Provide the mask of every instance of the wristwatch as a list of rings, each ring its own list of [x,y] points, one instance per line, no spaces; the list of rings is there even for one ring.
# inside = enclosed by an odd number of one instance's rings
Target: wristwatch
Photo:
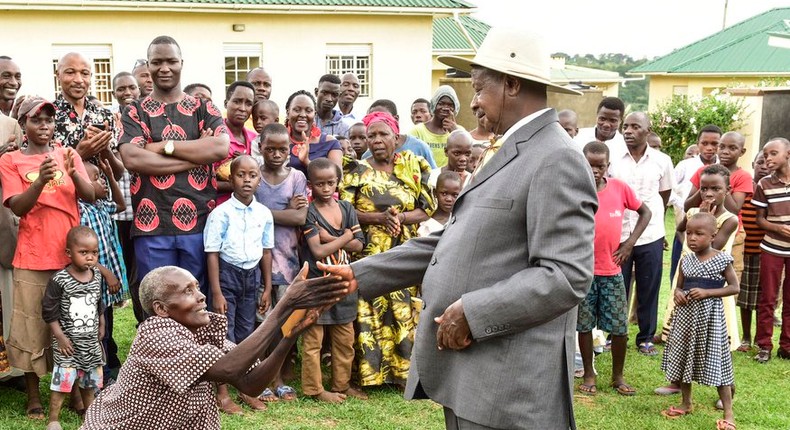
[[[175,148],[173,140],[168,140],[165,145],[164,147],[164,151],[165,155],[171,156],[174,152]]]

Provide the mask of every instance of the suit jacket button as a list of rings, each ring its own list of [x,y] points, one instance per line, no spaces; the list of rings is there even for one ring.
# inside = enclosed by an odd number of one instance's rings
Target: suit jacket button
[[[492,329],[491,327],[487,327],[485,330],[486,335],[487,334],[491,334],[492,333]]]
[[[437,258],[435,257],[433,257],[430,263],[431,265],[435,265],[437,262]]]

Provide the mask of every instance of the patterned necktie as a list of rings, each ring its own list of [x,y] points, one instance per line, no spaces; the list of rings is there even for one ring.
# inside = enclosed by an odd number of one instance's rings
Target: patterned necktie
[[[490,138],[491,143],[486,147],[481,155],[479,163],[475,169],[472,174],[472,178],[474,178],[482,168],[482,167],[489,162],[492,157],[496,154],[503,144],[505,140],[503,140],[501,135]]]

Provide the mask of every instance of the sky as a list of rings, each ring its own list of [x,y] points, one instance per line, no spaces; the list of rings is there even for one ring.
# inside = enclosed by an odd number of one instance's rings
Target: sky
[[[579,0],[560,0],[536,2],[525,0],[464,0],[477,6],[478,10],[473,16],[493,26],[501,25],[526,27],[544,36],[552,53],[563,52],[570,55],[580,54],[625,53],[637,59],[662,56],[721,30],[726,0],[617,0],[601,1]],[[773,8],[790,6],[789,0],[728,0],[727,6],[726,26],[732,25]]]

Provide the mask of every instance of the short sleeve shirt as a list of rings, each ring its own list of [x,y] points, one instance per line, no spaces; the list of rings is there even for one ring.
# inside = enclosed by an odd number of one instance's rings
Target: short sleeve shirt
[[[758,183],[755,189],[751,202],[756,208],[765,210],[765,218],[767,221],[777,225],[790,225],[790,184],[785,184],[773,173],[762,178]],[[775,256],[784,257],[790,257],[790,239],[776,232],[766,231],[760,246],[761,250]]]
[[[325,273],[317,268],[316,263],[320,260],[314,259],[306,240],[319,234],[318,228],[324,229],[330,236],[339,237],[343,235],[346,229],[350,229],[354,234],[354,238],[364,245],[365,237],[361,230],[354,207],[349,202],[341,200],[337,202],[342,215],[342,225],[338,229],[325,219],[313,203],[309,204],[306,222],[303,228],[305,239],[303,255],[310,267],[309,278],[324,277]],[[330,324],[343,324],[355,321],[357,314],[357,293],[353,292],[319,316],[317,323],[325,325]],[[345,250],[341,249],[321,260],[324,264],[341,265],[350,263],[348,254]]]
[[[609,178],[604,189],[598,192],[599,207],[595,215],[594,261],[594,276],[611,276],[621,273],[621,268],[613,261],[613,254],[617,249],[621,240],[622,221],[626,210],[636,211],[642,203],[631,188],[623,182],[613,178]]]
[[[71,228],[80,224],[76,191],[72,178],[67,174],[64,164],[65,148],[55,147],[50,153],[27,155],[20,151],[7,152],[0,159],[0,178],[2,179],[3,203],[7,208],[10,197],[21,194],[30,187],[38,176],[40,165],[47,155],[57,162],[56,176],[46,184],[34,206],[29,212],[20,218],[18,240],[13,265],[16,268],[31,270],[60,270],[70,263],[64,251],[66,244],[66,235]],[[88,176],[81,158],[75,154],[73,158],[77,172],[87,181]]]
[[[340,144],[335,138],[322,133],[318,142],[312,143],[309,144],[309,152],[308,159],[311,160],[323,157],[328,157],[329,151],[337,150],[342,151]],[[302,172],[306,177],[306,168],[298,158],[299,148],[298,146],[292,143],[290,146],[289,166]]]
[[[216,208],[209,216],[203,236],[205,252],[217,252],[222,260],[242,269],[252,269],[259,263],[264,249],[271,249],[274,245],[274,224],[271,211],[262,204],[253,199],[250,205],[246,205],[231,195],[230,199]]]
[[[85,108],[82,117],[78,115],[72,104],[65,99],[62,94],[59,93],[54,103],[56,109],[55,122],[55,132],[53,138],[57,144],[66,147],[76,148],[78,144],[85,136],[85,132],[88,126],[96,124],[108,124],[109,130],[114,132],[115,128],[115,120],[110,110],[99,106],[85,99],[84,104]],[[98,157],[94,156],[87,160],[92,163],[98,165]],[[110,143],[113,149],[117,144],[113,136]]]
[[[173,174],[154,176],[131,173],[130,189],[134,211],[133,236],[178,235],[199,233],[203,231],[208,214],[216,204],[216,182],[212,165],[208,164]],[[212,129],[214,137],[227,133],[221,114],[211,102],[204,102],[185,93],[183,99],[177,103],[165,104],[148,96],[129,105],[123,112],[119,145],[134,144],[144,148],[148,143],[170,140],[198,140],[202,131]]]
[[[140,324],[126,361],[121,369],[116,383],[104,389],[88,409],[81,430],[115,429],[195,429],[220,430],[220,423],[213,384],[200,378],[234,346],[225,340],[227,329],[227,319],[221,315],[210,313],[210,324],[194,333],[173,319],[152,316]]]
[[[275,220],[274,229],[274,247],[272,251],[272,285],[290,285],[300,269],[298,236],[299,232],[299,227],[277,224]],[[269,184],[262,175],[256,195],[256,199],[271,210],[276,211],[285,210],[293,197],[297,195],[307,196],[307,182],[304,174],[298,170],[289,167],[289,175],[279,184]]]
[[[636,246],[648,244],[665,237],[664,216],[664,202],[659,193],[665,191],[671,191],[674,187],[674,175],[672,162],[669,156],[647,146],[645,154],[636,162],[627,149],[622,148],[618,151],[615,147],[610,146],[611,153],[609,175],[624,182],[630,186],[641,201],[647,205],[653,215],[646,229],[637,241]],[[623,221],[623,227],[621,233],[621,242],[626,240],[634,230],[639,215],[632,211],[626,211]]]

